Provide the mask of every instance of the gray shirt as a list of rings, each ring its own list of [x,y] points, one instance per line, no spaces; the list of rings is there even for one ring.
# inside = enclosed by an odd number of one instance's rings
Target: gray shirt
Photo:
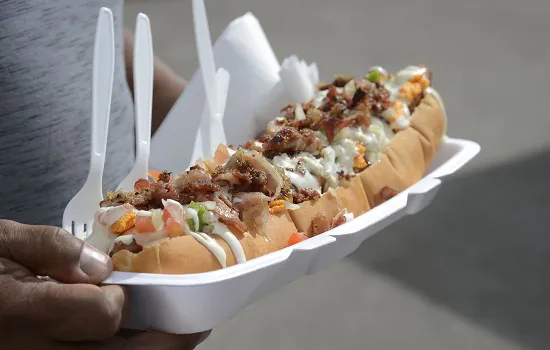
[[[0,219],[10,219],[31,224],[60,224],[64,207],[85,181],[89,166],[89,161],[93,46],[98,10],[102,5],[111,8],[115,17],[116,35],[116,62],[104,184],[105,189],[112,189],[125,177],[132,165],[134,157],[133,108],[131,95],[125,78],[123,36],[123,0],[0,0]]]

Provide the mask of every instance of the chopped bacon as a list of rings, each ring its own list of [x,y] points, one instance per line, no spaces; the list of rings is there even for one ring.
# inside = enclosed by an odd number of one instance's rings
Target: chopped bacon
[[[139,191],[142,188],[146,188],[151,186],[151,182],[145,179],[140,179],[136,181],[134,185],[134,189],[135,191]]]
[[[330,228],[329,222],[324,212],[320,212],[313,218],[311,223],[312,231],[312,236],[315,236],[325,232],[329,230]]]
[[[278,197],[280,193],[283,184],[283,180],[280,175],[275,166],[268,162],[264,156],[258,152],[250,151],[242,154],[242,160],[247,163],[251,165],[254,169],[261,172],[265,174],[266,178],[266,185],[265,190],[267,195],[274,197]]]
[[[397,195],[399,192],[396,190],[388,186],[383,186],[385,187],[382,187],[379,193],[379,199],[377,204],[381,204]]]
[[[202,180],[196,180],[198,181],[193,181],[186,184],[181,190],[181,192],[187,194],[191,194],[201,192],[214,193],[219,191],[220,190],[220,186],[211,182],[212,181]]]
[[[341,88],[345,86],[351,79],[352,78],[342,75],[336,75],[334,80],[332,84],[333,85]]]
[[[335,117],[333,118],[326,118],[321,122],[321,126],[326,136],[329,143],[333,142],[336,135],[339,131],[347,127],[351,126],[355,124],[355,120],[352,116],[352,118],[340,119]]]
[[[245,149],[250,150],[254,150],[259,152],[263,152],[263,143],[257,140],[250,140],[244,144],[243,147]]]
[[[345,174],[344,170],[341,170],[337,172],[337,173],[339,180],[344,180],[349,181],[351,179],[351,175],[349,174]]]
[[[264,150],[273,153],[277,153],[298,152],[302,151],[311,152],[319,151],[322,147],[322,143],[320,139],[315,136],[314,132],[310,129],[297,130],[296,128],[289,127],[285,127],[264,144]]]
[[[347,209],[343,209],[333,218],[331,226],[331,229],[339,226],[343,224],[347,221],[345,214],[347,213]]]
[[[388,90],[384,87],[382,83],[378,82],[374,84],[374,88],[370,88],[368,95],[368,101],[372,111],[376,115],[378,115],[390,107],[390,94]]]
[[[318,191],[314,189],[309,188],[305,188],[293,193],[293,201],[295,204],[299,204],[306,201],[320,198],[320,195]]]
[[[230,186],[234,185],[238,185],[242,183],[251,183],[251,179],[250,177],[246,177],[246,174],[242,174],[240,173],[236,170],[230,170],[223,173],[216,174],[215,178],[215,182],[218,183],[222,183],[226,182]]]
[[[225,195],[222,195],[219,197],[229,208],[233,209],[233,205]]]
[[[287,119],[283,118],[275,118],[275,119],[269,122],[266,129],[266,134],[269,135],[274,135],[284,128],[287,123]]]
[[[358,88],[353,96],[351,103],[350,108],[355,108],[358,104],[363,102],[366,98],[367,97],[367,93],[363,90],[360,87],[359,90]]]
[[[169,183],[171,180],[171,173],[167,171],[164,171],[159,174],[157,182]]]
[[[408,108],[411,114],[415,111],[416,108],[420,103],[424,97],[424,92],[422,92],[422,93],[416,96],[411,102],[408,106]]]
[[[224,167],[218,167],[214,172],[213,178],[216,183],[221,183],[230,185],[230,192],[261,192],[271,197],[277,197],[280,193],[283,183],[283,179],[275,166],[268,162],[266,158],[261,153],[254,151],[246,151],[240,150],[232,156]]]
[[[112,250],[110,253],[111,257],[118,252],[124,250],[126,250],[132,253],[136,254],[142,251],[143,247],[133,240],[131,244],[127,245],[122,242],[118,241],[120,242],[115,242],[115,243]]]
[[[246,226],[239,218],[239,214],[234,210],[228,206],[225,202],[218,198],[215,198],[216,206],[211,212],[218,216],[218,220],[223,223],[227,225],[233,225],[244,232],[247,230]]]
[[[259,192],[253,192],[249,193],[236,193],[233,198],[234,207],[240,211],[240,216],[247,228],[259,233],[266,233],[266,226],[269,215],[269,208],[268,201],[270,198]]]
[[[211,175],[201,168],[197,166],[195,166],[185,173],[177,178],[174,182],[174,186],[179,188],[183,188],[188,187],[191,183],[199,181],[206,182],[211,182],[212,180]]]

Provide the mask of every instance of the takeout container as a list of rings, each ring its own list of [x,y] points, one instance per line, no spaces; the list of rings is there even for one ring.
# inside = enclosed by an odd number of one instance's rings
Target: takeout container
[[[480,146],[476,142],[445,137],[441,144],[428,172],[418,183],[391,199],[349,222],[339,227],[290,247],[247,262],[224,269],[207,273],[187,275],[165,275],[115,272],[103,283],[126,285],[130,291],[131,313],[125,325],[126,328],[155,330],[177,334],[195,333],[208,330],[233,317],[243,308],[269,293],[273,292],[301,276],[314,273],[342,259],[354,251],[368,238],[406,215],[414,214],[426,207],[433,199],[438,191],[443,179],[454,173],[475,157],[480,150]]]

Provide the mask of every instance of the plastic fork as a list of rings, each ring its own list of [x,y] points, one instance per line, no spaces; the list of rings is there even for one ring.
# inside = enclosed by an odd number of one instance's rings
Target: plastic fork
[[[216,90],[216,72],[209,27],[206,12],[204,0],[193,0],[193,14],[195,34],[197,48],[200,67],[203,79],[206,96],[207,105],[211,119],[215,119],[217,101]]]
[[[95,211],[98,207],[98,203],[103,200],[102,181],[105,159],[113,83],[114,61],[114,32],[113,15],[110,9],[102,7],[99,11],[95,37],[93,64],[93,91],[90,166],[87,180],[81,189],[70,201],[64,211],[62,223],[64,229],[83,240],[87,231],[91,231]]]
[[[230,75],[224,68],[219,68],[215,76],[215,86],[218,99],[216,102],[214,117],[208,113],[207,100],[205,102],[201,118],[201,122],[197,131],[195,142],[192,153],[191,162],[188,167],[192,166],[201,157],[214,154],[214,151],[220,143],[226,144],[225,137],[225,132],[223,128],[223,117],[225,110],[230,80]]]
[[[153,55],[152,38],[149,18],[145,14],[141,13],[137,15],[134,50],[134,87],[135,111],[136,133],[136,159],[134,167],[123,181],[119,184],[118,189],[129,191],[133,190],[135,182],[142,178],[147,178],[148,167],[150,151],[152,106],[154,65],[153,60]]]

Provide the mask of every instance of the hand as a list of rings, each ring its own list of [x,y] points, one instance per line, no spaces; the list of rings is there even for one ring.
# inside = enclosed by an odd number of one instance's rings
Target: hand
[[[194,349],[209,333],[179,336],[155,332],[118,331],[124,314],[127,297],[123,288],[119,286],[96,286],[112,272],[112,264],[109,257],[59,228],[47,226],[31,226],[0,219],[0,348],[5,349],[159,349]],[[37,277],[47,276],[59,282]]]

